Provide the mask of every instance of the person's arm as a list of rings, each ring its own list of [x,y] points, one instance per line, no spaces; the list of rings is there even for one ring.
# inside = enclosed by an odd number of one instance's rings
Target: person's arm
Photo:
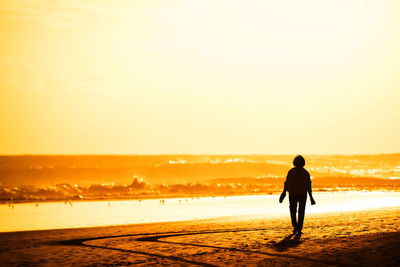
[[[311,179],[310,178],[309,174],[308,173],[308,179],[306,188],[310,198],[311,204],[312,205],[316,204],[316,203],[312,195]]]
[[[287,185],[287,181],[285,181],[284,184],[283,193],[282,191],[283,194],[286,193],[287,189],[288,191]]]
[[[286,195],[286,191],[288,190],[287,185],[287,177],[286,180],[284,183],[284,187],[279,199],[279,202],[282,203]],[[289,172],[287,176],[288,178],[289,174]]]

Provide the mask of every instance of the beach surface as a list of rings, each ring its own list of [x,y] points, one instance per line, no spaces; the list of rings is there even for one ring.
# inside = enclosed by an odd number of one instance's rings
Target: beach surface
[[[400,207],[363,211],[354,211],[306,215],[303,233],[300,237],[290,235],[292,230],[289,217],[272,219],[267,216],[240,216],[203,220],[102,227],[4,233],[0,233],[0,256],[2,266],[32,265],[37,266],[143,266],[152,265],[199,266],[332,266],[400,266],[400,233],[399,229]]]

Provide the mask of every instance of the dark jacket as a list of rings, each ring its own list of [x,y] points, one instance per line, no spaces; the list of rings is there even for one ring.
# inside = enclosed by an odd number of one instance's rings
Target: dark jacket
[[[289,194],[305,194],[308,192],[306,191],[311,191],[311,182],[310,175],[306,169],[297,167],[294,167],[288,172],[287,177],[285,183],[285,190],[289,192]]]

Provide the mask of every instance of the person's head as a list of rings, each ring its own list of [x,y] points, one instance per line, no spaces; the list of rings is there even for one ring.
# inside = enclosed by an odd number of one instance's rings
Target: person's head
[[[302,166],[303,168],[305,164],[305,160],[301,155],[297,155],[294,159],[293,161],[293,165],[296,167],[302,168]]]

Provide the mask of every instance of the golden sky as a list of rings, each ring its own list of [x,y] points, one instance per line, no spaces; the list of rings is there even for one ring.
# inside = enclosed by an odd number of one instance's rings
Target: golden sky
[[[302,153],[377,153],[400,152],[400,1],[370,0],[303,1],[165,0],[156,1],[150,0],[91,0],[27,1],[1,0],[0,8],[0,154],[116,153],[121,154],[206,153],[210,154],[241,153],[291,154]]]

